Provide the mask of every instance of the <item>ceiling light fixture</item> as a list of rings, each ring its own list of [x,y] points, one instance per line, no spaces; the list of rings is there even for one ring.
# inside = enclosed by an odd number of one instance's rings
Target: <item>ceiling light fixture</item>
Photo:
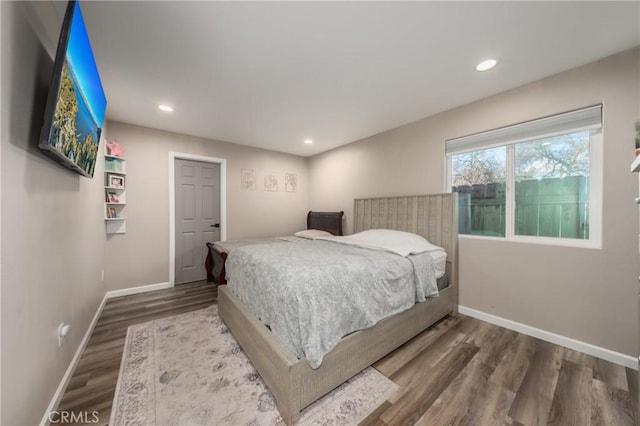
[[[486,71],[494,67],[497,63],[498,62],[494,59],[489,59],[480,63],[476,66],[476,70],[479,71]]]
[[[305,144],[309,145],[313,143],[314,142],[310,139],[305,139],[304,142]]]
[[[172,107],[168,105],[162,104],[157,107],[162,111],[167,112],[172,112],[174,111],[173,107]]]

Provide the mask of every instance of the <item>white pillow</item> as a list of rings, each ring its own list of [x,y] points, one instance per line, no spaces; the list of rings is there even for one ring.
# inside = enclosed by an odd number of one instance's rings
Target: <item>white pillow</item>
[[[442,247],[436,246],[432,244],[426,239],[419,235],[407,232],[387,229],[372,229],[354,234],[344,237],[335,237],[331,240],[342,240],[349,244],[358,245],[364,247],[383,249],[393,252],[405,257],[411,254],[417,254],[425,252],[444,251]]]
[[[328,232],[320,230],[312,229],[308,229],[310,230],[304,230],[294,233],[294,235],[301,238],[312,239],[312,240],[321,237],[328,237],[332,236],[332,234]]]

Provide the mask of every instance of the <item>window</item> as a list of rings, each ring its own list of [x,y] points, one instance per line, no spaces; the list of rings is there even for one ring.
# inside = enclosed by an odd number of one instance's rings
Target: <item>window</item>
[[[466,234],[505,237],[506,177],[506,146],[489,149],[463,153],[452,156],[452,192],[459,192],[459,232]]]
[[[526,242],[593,247],[601,247],[601,105],[466,137],[447,141],[448,174],[450,190],[459,193],[459,234],[485,237],[495,237]]]

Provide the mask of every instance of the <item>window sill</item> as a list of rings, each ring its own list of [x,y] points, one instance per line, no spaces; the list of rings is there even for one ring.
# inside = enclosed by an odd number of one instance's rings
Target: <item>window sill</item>
[[[589,240],[579,240],[554,238],[538,237],[515,236],[513,237],[500,237],[484,236],[463,234],[459,234],[459,239],[480,240],[510,243],[530,244],[572,248],[603,250],[601,242]]]

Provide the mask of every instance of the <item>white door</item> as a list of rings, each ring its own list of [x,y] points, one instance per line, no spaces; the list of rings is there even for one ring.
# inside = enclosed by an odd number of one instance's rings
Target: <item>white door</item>
[[[216,164],[189,160],[175,159],[175,233],[175,284],[204,280],[206,276],[204,262],[207,253],[206,242],[216,241],[220,240],[220,165]]]

